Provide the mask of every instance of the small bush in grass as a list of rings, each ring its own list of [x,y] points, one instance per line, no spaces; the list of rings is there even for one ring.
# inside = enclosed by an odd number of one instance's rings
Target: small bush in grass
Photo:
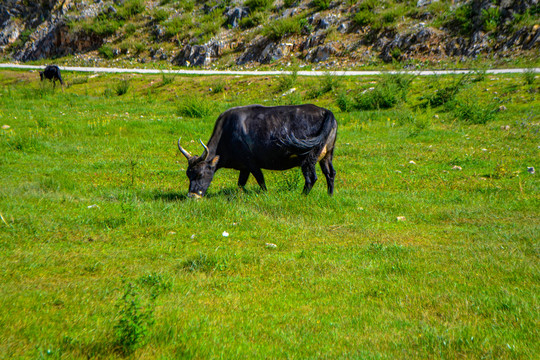
[[[497,113],[497,108],[495,104],[483,105],[478,103],[474,100],[466,99],[468,100],[456,100],[453,105],[453,112],[458,119],[465,122],[472,124],[485,124],[490,121],[494,119]]]
[[[100,47],[98,51],[100,55],[101,55],[106,59],[110,59],[114,58],[114,53],[112,48],[108,45],[102,45],[104,46]]]
[[[173,83],[175,79],[176,75],[177,74],[171,73],[167,73],[162,71],[161,73],[162,81],[162,85],[167,85]]]
[[[101,17],[99,17],[89,22],[84,22],[81,26],[81,28],[84,32],[97,35],[101,37],[104,37],[112,35],[123,25],[123,21],[117,21],[116,19],[112,19]]]
[[[325,72],[320,78],[319,87],[314,89],[308,93],[308,98],[316,98],[321,96],[329,92],[336,91],[341,87],[342,79],[334,74],[330,72]]]
[[[355,14],[354,18],[354,22],[358,25],[363,27],[369,25],[373,23],[376,17],[375,16],[370,10],[362,10]]]
[[[143,0],[130,0],[125,2],[124,6],[119,9],[116,15],[116,17],[123,20],[127,20],[143,12],[144,11],[146,6]]]
[[[211,92],[212,94],[216,94],[220,93],[224,91],[226,86],[225,87],[225,82],[221,79],[220,79],[214,83],[211,87]]]
[[[273,0],[248,0],[243,4],[248,7],[249,7],[252,12],[259,10],[263,11],[268,9],[272,6],[273,2]]]
[[[278,77],[278,82],[277,91],[280,92],[288,90],[294,87],[297,83],[298,71],[297,69],[293,69],[290,74]]]
[[[277,40],[281,39],[284,35],[299,34],[302,28],[301,23],[298,17],[290,17],[288,18],[280,19],[269,23],[268,25],[263,28],[262,33],[265,36],[273,40]]]
[[[481,15],[482,23],[484,30],[488,32],[493,31],[496,29],[499,24],[500,20],[500,12],[499,7],[491,7],[487,9],[482,9]]]
[[[331,1],[332,0],[313,0],[311,4],[314,7],[318,10],[326,10],[329,8]]]
[[[368,110],[385,109],[390,108],[401,102],[406,101],[406,97],[409,89],[410,84],[415,77],[400,73],[383,76],[382,80],[372,89],[365,90],[357,95],[355,99],[355,109]]]
[[[136,25],[132,23],[128,23],[125,27],[125,33],[128,37],[129,36],[133,35],[136,31]]]
[[[168,19],[169,16],[169,12],[166,10],[162,8],[156,8],[152,13],[152,17],[154,21],[160,23]]]
[[[138,55],[145,51],[146,47],[144,43],[140,42],[135,42],[133,45],[135,54]]]
[[[284,6],[287,8],[289,8],[296,4],[298,1],[299,0],[284,0]]]
[[[423,97],[426,101],[421,105],[423,106],[436,107],[444,105],[454,100],[456,96],[463,88],[467,82],[470,75],[466,74],[459,78],[449,86],[446,86],[436,90],[435,93]]]
[[[121,79],[115,86],[115,93],[119,96],[126,94],[128,91],[130,86],[129,79],[123,78],[125,79]]]
[[[209,115],[211,113],[212,107],[211,103],[201,97],[192,96],[194,97],[188,97],[184,99],[179,106],[177,111],[178,115],[183,116],[194,118],[202,118]]]
[[[115,335],[115,344],[122,355],[128,355],[144,344],[145,339],[148,335],[150,328],[154,323],[153,314],[155,306],[154,301],[156,296],[152,295],[149,299],[144,299],[138,286],[132,283],[126,283],[124,292],[118,303],[118,319],[114,327]]]
[[[239,25],[241,29],[247,29],[255,27],[261,24],[265,21],[266,17],[264,13],[260,12],[254,12],[249,15],[249,16],[245,17],[240,20]]]
[[[524,83],[528,85],[533,85],[535,81],[536,75],[536,73],[534,69],[527,69],[523,72],[522,76],[523,76]]]
[[[350,97],[348,95],[346,91],[343,90],[338,93],[336,100],[336,102],[339,108],[342,112],[350,112],[354,110],[355,109],[355,105],[354,100]]]

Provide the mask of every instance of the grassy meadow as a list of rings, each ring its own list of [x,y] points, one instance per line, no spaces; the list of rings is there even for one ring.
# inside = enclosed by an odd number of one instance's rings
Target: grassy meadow
[[[66,89],[39,82],[38,73],[4,70],[0,72],[0,318],[0,358],[42,359],[105,358],[164,359],[242,358],[339,359],[454,358],[535,359],[540,352],[539,338],[540,252],[540,121],[539,80],[532,72],[521,75],[488,75],[480,71],[469,76],[411,77],[406,75],[339,78],[330,73],[318,78],[296,76],[206,77],[162,75],[93,75],[65,72]],[[317,167],[319,179],[309,196],[302,196],[303,178],[299,169],[282,172],[264,171],[268,192],[261,192],[251,176],[245,191],[237,188],[238,171],[219,170],[204,200],[187,199],[186,161],[176,147],[177,138],[191,154],[203,152],[198,140],[208,141],[217,115],[229,107],[254,103],[266,105],[312,103],[334,110],[339,125],[334,164],[337,173],[334,197],[327,196],[324,177]]]

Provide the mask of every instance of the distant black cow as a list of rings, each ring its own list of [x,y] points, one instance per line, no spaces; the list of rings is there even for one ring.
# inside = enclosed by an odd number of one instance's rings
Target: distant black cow
[[[238,185],[244,187],[250,174],[254,176],[261,188],[267,190],[261,169],[284,170],[300,166],[305,179],[304,194],[308,194],[317,180],[315,166],[318,161],[326,178],[328,194],[333,195],[335,172],[332,161],[337,132],[337,123],[332,111],[312,105],[265,107],[257,104],[229,109],[218,117],[207,147],[201,140],[204,151],[201,156],[193,156],[183,149],[178,139],[178,149],[188,160],[187,175],[190,181],[188,197],[198,197],[204,196],[216,171],[220,168],[232,168],[240,171]]]
[[[54,86],[57,79],[61,84],[61,85],[65,85],[61,77],[61,75],[59,67],[55,65],[49,65],[44,69],[45,70],[40,72],[40,77],[42,82],[44,79],[48,79],[52,81]]]

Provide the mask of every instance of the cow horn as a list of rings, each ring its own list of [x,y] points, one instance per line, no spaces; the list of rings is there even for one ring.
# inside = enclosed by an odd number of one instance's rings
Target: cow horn
[[[201,158],[203,159],[204,162],[207,158],[209,153],[208,147],[203,143],[201,139],[199,139],[199,141],[204,148],[204,151],[202,155],[201,154]]]
[[[192,155],[184,149],[183,149],[180,144],[181,136],[178,141],[178,147],[181,153],[189,160],[192,158]]]

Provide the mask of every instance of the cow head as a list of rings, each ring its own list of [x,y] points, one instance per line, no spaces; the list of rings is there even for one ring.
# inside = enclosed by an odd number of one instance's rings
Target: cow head
[[[43,81],[44,73],[45,72],[41,71],[39,72],[41,80],[42,81]]]
[[[209,151],[206,145],[200,140],[199,140],[204,148],[204,153],[200,156],[193,156],[180,146],[180,138],[178,141],[178,147],[180,151],[188,160],[188,166],[186,174],[190,182],[188,194],[188,197],[200,198],[204,196],[213,178],[219,160],[219,156],[214,156],[213,158],[209,158]]]

